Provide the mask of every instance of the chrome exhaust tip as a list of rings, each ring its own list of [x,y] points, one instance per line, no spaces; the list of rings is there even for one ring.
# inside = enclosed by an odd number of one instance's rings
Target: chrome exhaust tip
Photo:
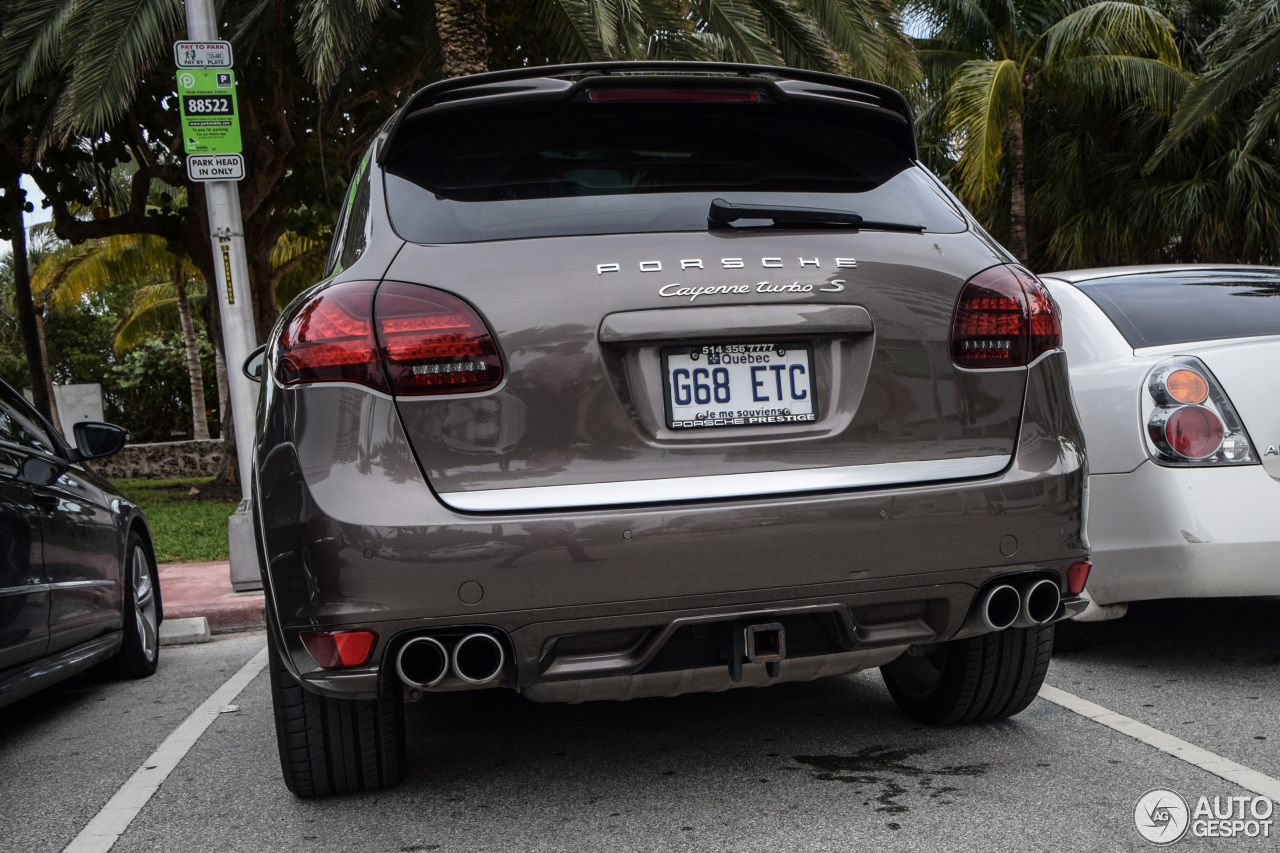
[[[449,671],[449,653],[440,641],[431,637],[417,637],[407,642],[400,650],[396,657],[396,671],[403,684],[414,689],[423,689],[433,687],[442,681]]]
[[[966,621],[966,626],[973,630],[985,633],[1009,628],[1018,619],[1021,607],[1021,598],[1018,592],[1012,585],[1000,584],[987,589],[975,602],[970,615]]]
[[[491,682],[501,674],[505,660],[505,653],[501,642],[491,635],[484,633],[473,633],[461,639],[453,649],[452,658],[453,672],[462,680],[471,684],[485,684]]]
[[[1052,620],[1057,613],[1061,600],[1061,593],[1057,582],[1049,579],[1040,579],[1023,587],[1021,591],[1021,602],[1016,627],[1032,627],[1042,625]]]

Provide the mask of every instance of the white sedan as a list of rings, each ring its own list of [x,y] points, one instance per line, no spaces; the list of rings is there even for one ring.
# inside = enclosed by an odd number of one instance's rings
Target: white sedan
[[[1085,435],[1090,469],[1087,526],[1094,565],[1086,591],[1093,603],[1077,620],[1100,621],[1123,616],[1129,602],[1146,599],[1280,595],[1280,334],[1280,269],[1243,266],[1169,265],[1056,272],[1041,277],[1060,306],[1071,381]]]

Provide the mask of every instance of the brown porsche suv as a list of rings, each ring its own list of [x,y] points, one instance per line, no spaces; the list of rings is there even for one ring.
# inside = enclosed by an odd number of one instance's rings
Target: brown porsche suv
[[[1082,523],[1086,466],[1053,300],[919,163],[910,112],[901,94],[879,85],[819,73],[739,65],[631,63],[534,68],[445,81],[420,91],[381,128],[350,184],[323,281],[294,301],[271,334],[264,368],[253,483],[261,564],[267,593],[277,730],[285,784],[302,797],[393,785],[405,772],[403,705],[442,691],[508,688],[537,701],[617,700],[838,676],[877,666],[905,714],[938,725],[988,720],[1020,712],[1037,694],[1049,660],[1053,622],[1079,612],[1089,564]]]

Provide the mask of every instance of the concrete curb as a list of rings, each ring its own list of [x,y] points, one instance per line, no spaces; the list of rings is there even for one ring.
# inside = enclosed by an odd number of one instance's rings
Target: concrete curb
[[[159,570],[160,583],[166,621],[200,617],[205,618],[212,633],[222,633],[263,626],[265,622],[264,597],[260,594],[234,593],[232,587],[228,561],[208,563],[160,565]]]
[[[159,645],[164,646],[204,643],[211,641],[212,635],[208,621],[204,616],[187,618],[167,619],[161,624],[159,632]]]

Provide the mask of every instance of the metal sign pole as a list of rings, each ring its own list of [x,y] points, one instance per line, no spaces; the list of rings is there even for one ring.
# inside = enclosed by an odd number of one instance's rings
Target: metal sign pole
[[[243,502],[229,521],[231,544],[231,577],[236,589],[258,588],[260,583],[251,523],[250,488],[252,472],[251,459],[255,428],[258,386],[243,375],[241,367],[257,344],[238,188],[235,181],[209,181],[204,184],[216,276],[216,294],[218,299],[231,400]],[[214,0],[186,0],[185,7],[188,39],[212,43],[218,39]]]

